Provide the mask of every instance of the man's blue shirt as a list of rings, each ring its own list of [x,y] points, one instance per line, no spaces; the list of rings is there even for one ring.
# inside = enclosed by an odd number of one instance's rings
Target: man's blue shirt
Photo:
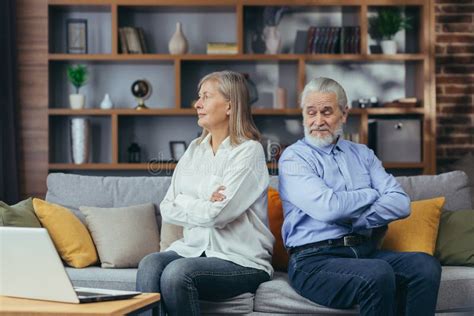
[[[410,212],[410,199],[393,176],[387,173],[373,151],[366,146],[341,139],[334,144],[323,147],[312,146],[306,139],[301,139],[286,149],[279,161],[279,189],[284,211],[284,222],[282,228],[283,241],[288,248],[324,240],[338,238],[351,233],[370,235],[372,228],[383,226],[394,220],[408,216]]]

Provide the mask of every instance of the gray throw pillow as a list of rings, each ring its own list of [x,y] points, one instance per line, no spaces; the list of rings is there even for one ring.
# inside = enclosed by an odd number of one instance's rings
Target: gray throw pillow
[[[166,251],[167,248],[175,241],[183,238],[183,227],[162,221],[161,234],[161,238],[160,247],[161,251]]]
[[[89,231],[96,246],[101,263],[102,268],[136,268],[142,258],[151,253],[158,252],[160,242],[158,228],[156,223],[154,206],[150,203],[147,204],[117,208],[79,207],[80,211],[84,214]]]

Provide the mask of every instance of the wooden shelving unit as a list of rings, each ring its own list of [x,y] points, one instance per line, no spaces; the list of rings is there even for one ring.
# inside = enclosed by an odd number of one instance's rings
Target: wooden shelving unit
[[[50,106],[49,110],[50,156],[49,170],[146,170],[150,167],[148,163],[132,164],[123,162],[123,128],[132,130],[137,126],[145,125],[155,118],[165,120],[178,118],[190,120],[196,114],[189,104],[189,88],[183,87],[188,77],[188,72],[202,73],[202,68],[228,64],[237,68],[241,65],[272,65],[278,69],[283,66],[293,68],[295,74],[292,79],[295,86],[293,94],[298,96],[309,78],[311,68],[320,69],[320,65],[345,64],[377,65],[384,64],[411,67],[405,76],[414,76],[414,95],[422,101],[421,107],[407,108],[352,108],[349,115],[357,121],[360,142],[367,144],[369,135],[368,122],[373,117],[415,117],[422,122],[422,161],[408,163],[384,162],[385,168],[396,169],[417,170],[421,173],[427,174],[435,172],[435,102],[433,50],[430,41],[434,30],[432,24],[433,7],[430,0],[292,0],[199,0],[195,1],[147,0],[49,0],[50,44],[48,57],[50,68]],[[272,55],[266,54],[255,54],[249,51],[247,37],[248,27],[245,23],[246,12],[255,8],[270,5],[288,5],[294,7],[326,8],[330,7],[355,8],[355,15],[360,31],[360,54],[296,54],[289,52]],[[163,52],[161,47],[146,54],[124,54],[120,53],[118,29],[122,26],[127,15],[140,14],[136,20],[140,20],[149,12],[166,12],[167,7],[183,13],[191,8],[196,13],[223,8],[236,18],[231,24],[235,26],[235,40],[239,53],[234,55],[208,55],[198,50],[185,55],[171,55]],[[167,102],[147,103],[152,109],[137,112],[130,103],[130,107],[102,110],[96,102],[93,107],[80,110],[69,109],[65,98],[62,67],[72,63],[84,63],[102,69],[125,66],[141,65],[166,68],[157,68],[157,72],[167,71],[169,88],[161,90],[169,94]],[[371,54],[369,49],[368,16],[373,8],[382,6],[406,6],[418,9],[419,35],[416,39],[418,50],[394,55]],[[105,123],[110,137],[110,155],[106,162],[98,161],[80,165],[73,164],[52,154],[59,144],[54,144],[59,127],[55,129],[56,125],[66,126],[65,120],[77,116],[90,117]],[[66,54],[59,36],[53,32],[64,19],[83,11],[97,13],[111,21],[106,29],[92,31],[106,37],[110,44],[95,50],[89,54]],[[288,108],[276,109],[266,106],[252,108],[255,119],[300,119],[301,112],[297,104],[297,97],[288,100]],[[161,163],[156,166],[163,170],[172,170],[176,163]],[[269,169],[276,169],[278,164],[268,163]],[[168,43],[157,43],[158,48]]]

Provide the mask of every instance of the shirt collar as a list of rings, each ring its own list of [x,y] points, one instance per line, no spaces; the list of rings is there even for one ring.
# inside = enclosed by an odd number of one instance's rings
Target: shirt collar
[[[304,139],[305,144],[318,151],[321,151],[328,155],[332,153],[335,149],[336,150],[344,152],[346,144],[345,140],[342,139],[342,136],[339,136],[335,144],[330,144],[326,146],[320,147],[315,146],[313,145],[308,141],[307,140],[307,136],[305,136]]]
[[[229,148],[231,147],[230,138],[230,136],[227,136],[220,145],[219,148],[220,150],[220,148],[224,149]],[[209,146],[211,146],[210,142],[211,138],[211,134],[209,132],[200,144],[206,144]]]

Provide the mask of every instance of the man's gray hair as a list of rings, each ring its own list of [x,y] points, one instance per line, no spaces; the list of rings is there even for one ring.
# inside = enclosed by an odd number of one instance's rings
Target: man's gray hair
[[[342,86],[336,81],[332,79],[324,77],[319,77],[313,79],[307,83],[301,95],[300,104],[301,108],[305,107],[303,102],[308,94],[315,92],[331,93],[335,93],[337,98],[337,102],[341,111],[344,111],[348,104],[347,97],[346,93]]]

